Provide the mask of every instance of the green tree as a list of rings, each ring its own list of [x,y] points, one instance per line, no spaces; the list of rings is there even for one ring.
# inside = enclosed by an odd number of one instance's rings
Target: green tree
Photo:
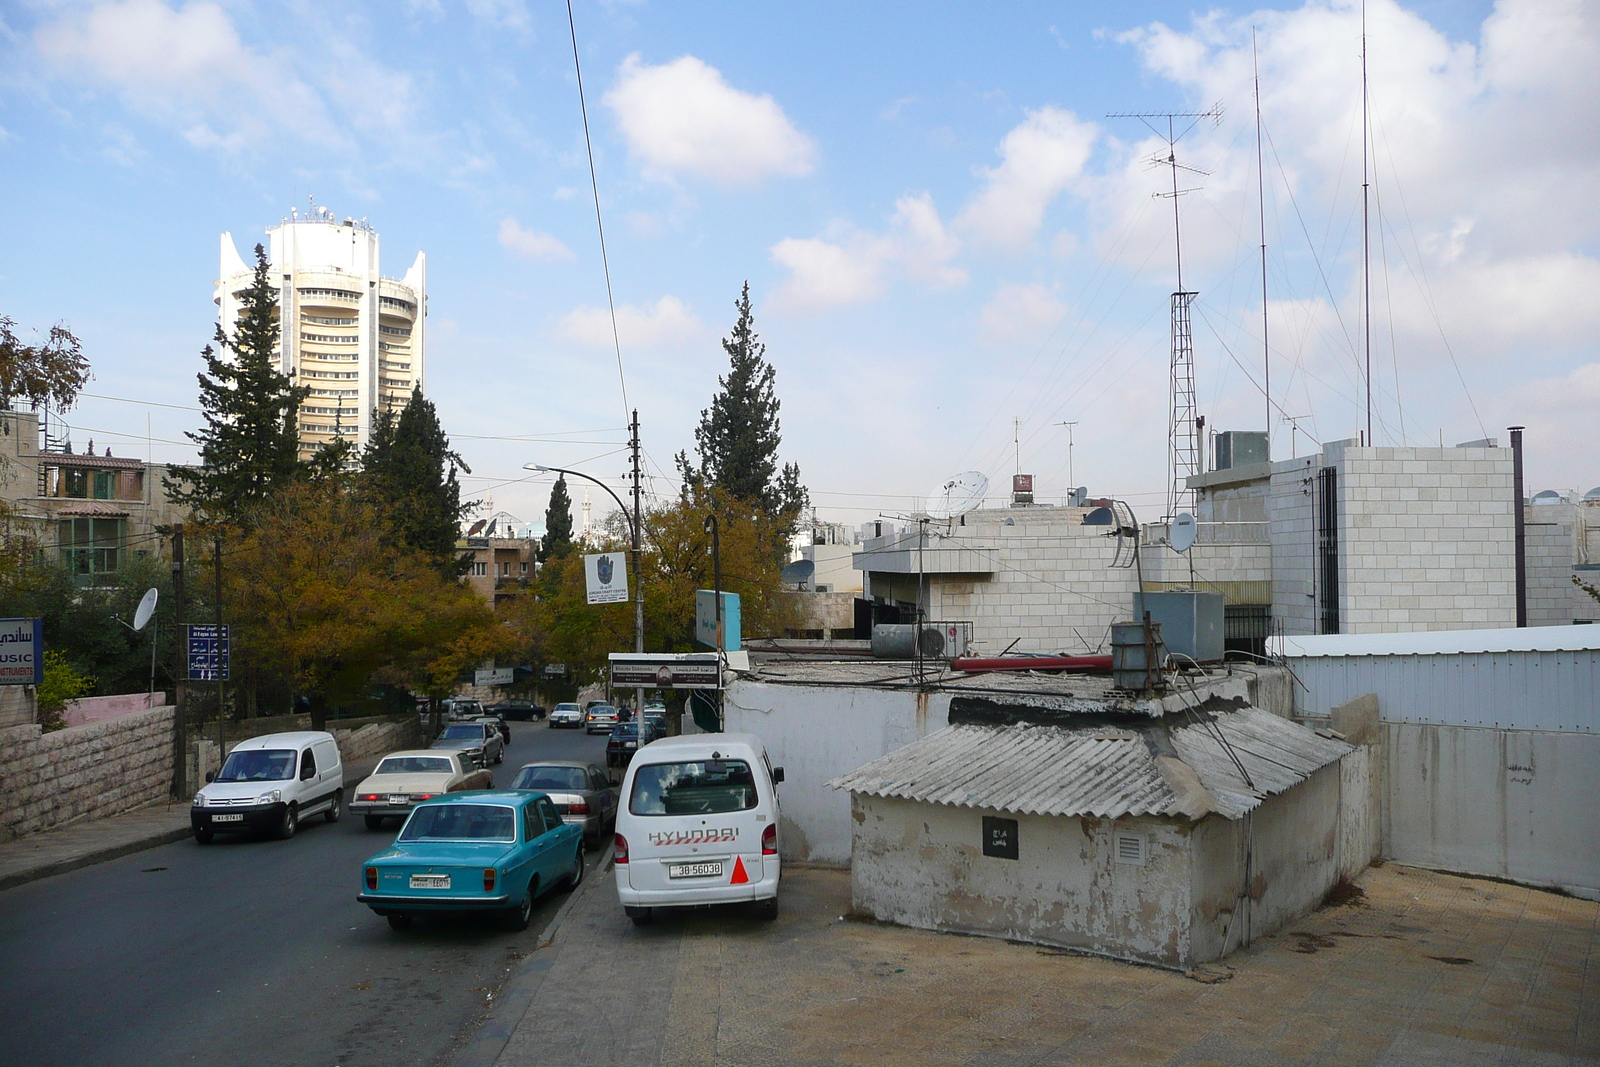
[[[775,394],[775,368],[765,360],[766,347],[754,332],[748,281],[736,303],[738,318],[730,335],[721,341],[731,363],[727,375],[718,379],[719,392],[713,396],[711,407],[702,411],[700,423],[695,432],[697,462],[692,463],[683,451],[674,458],[689,497],[705,489],[717,489],[736,500],[756,505],[772,515],[796,516],[808,504],[808,495],[800,480],[799,467],[792,463],[778,469],[778,450],[781,443],[780,403]]]
[[[444,573],[454,576],[461,574],[465,566],[456,549],[461,517],[469,505],[462,503],[457,469],[470,474],[470,468],[451,447],[434,407],[418,388],[397,417],[388,410],[377,416],[362,463],[368,498],[380,509],[402,545],[433,558]]]
[[[90,377],[89,364],[82,354],[80,341],[63,325],[57,324],[50,329],[48,337],[42,344],[26,345],[15,333],[16,322],[8,317],[0,316],[0,405],[9,406],[14,399],[22,398],[37,406],[46,402],[62,409],[70,407]]]
[[[538,557],[540,563],[552,558],[568,555],[571,549],[573,524],[571,513],[571,500],[564,475],[559,475],[551,493],[545,515],[545,533],[539,546]]]
[[[67,703],[90,693],[95,689],[95,680],[77,670],[62,652],[45,651],[43,680],[37,690],[38,720],[46,732],[61,729],[66,725],[63,715]]]
[[[169,495],[213,520],[249,526],[249,515],[279,488],[302,474],[296,414],[308,390],[295,386],[274,367],[279,330],[276,314],[277,293],[271,282],[270,266],[263,247],[258,244],[253,282],[243,295],[243,309],[231,338],[219,323],[213,343],[201,352],[207,368],[198,378],[205,425],[200,431],[185,434],[199,446],[200,462],[195,467],[177,468],[166,484]]]

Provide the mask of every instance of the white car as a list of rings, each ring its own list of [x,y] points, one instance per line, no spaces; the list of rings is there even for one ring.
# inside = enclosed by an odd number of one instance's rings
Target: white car
[[[388,754],[358,787],[348,805],[352,813],[363,815],[367,829],[378,830],[386,816],[406,817],[415,803],[449,792],[493,788],[493,775],[487,770],[466,765],[460,753],[431,750],[404,750]]]
[[[582,726],[584,721],[584,711],[578,703],[558,703],[550,713],[548,717],[548,728],[565,727],[571,727],[576,728]]]
[[[192,798],[191,825],[197,843],[208,844],[216,833],[256,831],[268,831],[281,838],[293,837],[301,819],[320,813],[331,823],[340,819],[343,795],[343,769],[339,749],[330,733],[306,731],[265,735],[242,741],[232,748],[220,771],[207,774],[208,783]]]
[[[762,742],[753,734],[716,734],[667,736],[637,751],[625,775],[617,818],[614,855],[618,894],[627,915],[637,924],[649,923],[660,908],[741,902],[752,903],[761,918],[776,918],[781,870],[778,834],[780,810],[776,786],[783,781],[783,769],[771,767]]]

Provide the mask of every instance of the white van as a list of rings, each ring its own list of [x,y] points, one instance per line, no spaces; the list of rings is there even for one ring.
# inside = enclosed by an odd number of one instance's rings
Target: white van
[[[195,795],[191,808],[191,823],[196,841],[208,844],[217,832],[267,831],[285,839],[294,836],[300,820],[321,813],[328,822],[337,822],[342,812],[343,770],[338,746],[330,733],[309,731],[265,735],[245,740],[233,747],[220,771],[207,774],[208,783]]]
[[[615,865],[619,898],[628,916],[637,924],[648,923],[658,908],[751,901],[762,918],[776,918],[780,876],[778,783],[783,782],[783,769],[771,767],[762,742],[754,735],[716,733],[661,738],[639,750],[626,770],[615,828]]]

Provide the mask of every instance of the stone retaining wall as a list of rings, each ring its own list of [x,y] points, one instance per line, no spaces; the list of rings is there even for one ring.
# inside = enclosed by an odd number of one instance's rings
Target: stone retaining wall
[[[0,841],[31,834],[71,820],[115,814],[167,796],[171,780],[172,707],[168,706],[46,733],[36,724],[0,729]]]
[[[362,720],[365,724],[356,729],[345,729],[331,723],[329,730],[340,749],[342,763],[346,766],[347,786],[356,784],[348,780],[350,765],[400,749],[425,747],[419,721],[413,716],[376,721]],[[191,744],[189,770],[191,786],[198,788],[198,783],[203,783],[205,772],[219,770],[221,765],[213,733],[211,738]],[[226,745],[229,753],[245,736],[236,738],[230,737]],[[251,724],[259,720],[245,720]],[[236,724],[230,724],[230,733]],[[309,725],[298,728],[309,729]]]

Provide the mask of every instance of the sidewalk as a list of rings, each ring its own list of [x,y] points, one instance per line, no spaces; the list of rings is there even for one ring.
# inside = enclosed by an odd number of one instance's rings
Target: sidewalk
[[[189,800],[178,802],[157,802],[115,816],[74,822],[51,830],[0,843],[0,892],[9,888],[184,839],[190,835]],[[373,757],[345,767],[346,793],[368,775],[381,757]]]
[[[1492,882],[1390,866],[1363,875],[1364,899],[1319,912],[1194,977],[1029,946],[846,921],[850,884],[846,873],[803,869],[786,872],[783,912],[775,924],[726,913],[695,915],[636,929],[625,919],[608,884],[583,894],[550,948],[528,958],[541,972],[537,993],[512,1030],[497,1065],[867,1065],[1070,1064],[1507,1065],[1593,1067],[1600,1057],[1600,904]]]

